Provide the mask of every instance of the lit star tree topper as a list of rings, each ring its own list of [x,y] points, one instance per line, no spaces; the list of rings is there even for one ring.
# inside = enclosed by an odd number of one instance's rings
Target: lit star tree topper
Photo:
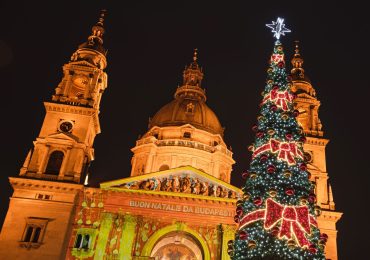
[[[287,33],[291,32],[291,30],[285,27],[284,20],[283,18],[278,17],[276,21],[277,22],[273,21],[272,20],[272,24],[266,24],[267,27],[271,28],[273,33],[274,33],[274,37],[278,40],[279,40],[281,35],[285,36],[285,33]]]

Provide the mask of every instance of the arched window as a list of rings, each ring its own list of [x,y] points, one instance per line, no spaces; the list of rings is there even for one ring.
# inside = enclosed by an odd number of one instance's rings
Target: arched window
[[[164,164],[160,166],[159,171],[162,171],[169,170],[169,166],[165,164]]]
[[[45,173],[48,174],[58,175],[63,161],[64,153],[60,151],[55,151],[50,154],[48,162]]]

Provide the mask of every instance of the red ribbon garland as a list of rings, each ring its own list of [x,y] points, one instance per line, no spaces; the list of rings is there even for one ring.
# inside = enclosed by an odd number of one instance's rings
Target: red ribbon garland
[[[289,110],[288,109],[288,102],[292,102],[293,98],[293,95],[288,93],[288,91],[278,91],[278,88],[275,88],[271,90],[270,94],[269,94],[263,99],[262,104],[266,103],[269,100],[276,104],[276,106],[281,108],[285,111]]]
[[[240,220],[239,225],[239,230],[252,223],[258,220],[264,220],[264,229],[270,229],[276,226],[280,223],[279,231],[278,236],[280,239],[285,237],[288,239],[295,237],[298,243],[302,247],[308,247],[310,244],[307,238],[306,239],[306,234],[311,234],[310,225],[317,227],[317,223],[314,217],[309,214],[308,206],[291,206],[281,205],[270,198],[266,200],[266,209],[257,210],[246,215]]]
[[[289,142],[281,142],[271,138],[270,142],[257,148],[252,155],[252,159],[257,156],[257,155],[266,151],[269,150],[273,153],[279,152],[278,153],[278,159],[283,160],[288,162],[288,164],[295,164],[296,162],[294,158],[295,157],[299,157],[303,160],[303,153],[298,148],[296,143],[292,142],[288,143]]]

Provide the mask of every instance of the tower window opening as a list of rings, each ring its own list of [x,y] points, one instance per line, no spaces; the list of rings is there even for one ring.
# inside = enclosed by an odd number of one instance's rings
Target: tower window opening
[[[159,171],[162,171],[169,170],[169,166],[165,164],[164,164],[160,166]]]
[[[61,151],[55,151],[50,154],[48,162],[45,173],[47,174],[58,175],[60,171],[60,167],[61,168],[64,156],[64,153]]]
[[[194,107],[193,103],[188,103],[186,107],[186,112],[189,113],[194,113]]]
[[[22,247],[29,247],[32,245],[33,248],[36,245],[41,243],[42,237],[46,227],[48,220],[48,219],[31,217],[27,219],[26,226],[21,240],[20,243]]]
[[[191,133],[189,132],[185,132],[183,135],[184,138],[191,138]]]

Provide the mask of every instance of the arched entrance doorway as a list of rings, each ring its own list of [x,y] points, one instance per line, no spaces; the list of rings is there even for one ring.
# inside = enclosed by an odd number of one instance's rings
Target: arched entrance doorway
[[[179,241],[176,237],[176,235],[179,235],[181,246],[187,246],[186,250],[190,249],[190,252],[193,252],[196,257],[199,251],[201,252],[200,257],[195,259],[207,260],[211,259],[209,249],[207,243],[201,235],[197,232],[189,227],[184,223],[177,223],[158,230],[150,237],[144,246],[142,252],[142,256],[151,257],[155,259],[154,255],[162,248],[161,245],[165,246],[166,241],[176,245],[175,241]],[[169,260],[175,259],[184,260],[180,258],[163,258]],[[157,250],[155,247],[158,245]],[[160,259],[158,255],[158,259]]]
[[[196,239],[192,236],[185,232],[178,231],[172,232],[167,234],[159,239],[152,250],[151,255],[155,260],[204,260],[203,253],[201,247]]]

